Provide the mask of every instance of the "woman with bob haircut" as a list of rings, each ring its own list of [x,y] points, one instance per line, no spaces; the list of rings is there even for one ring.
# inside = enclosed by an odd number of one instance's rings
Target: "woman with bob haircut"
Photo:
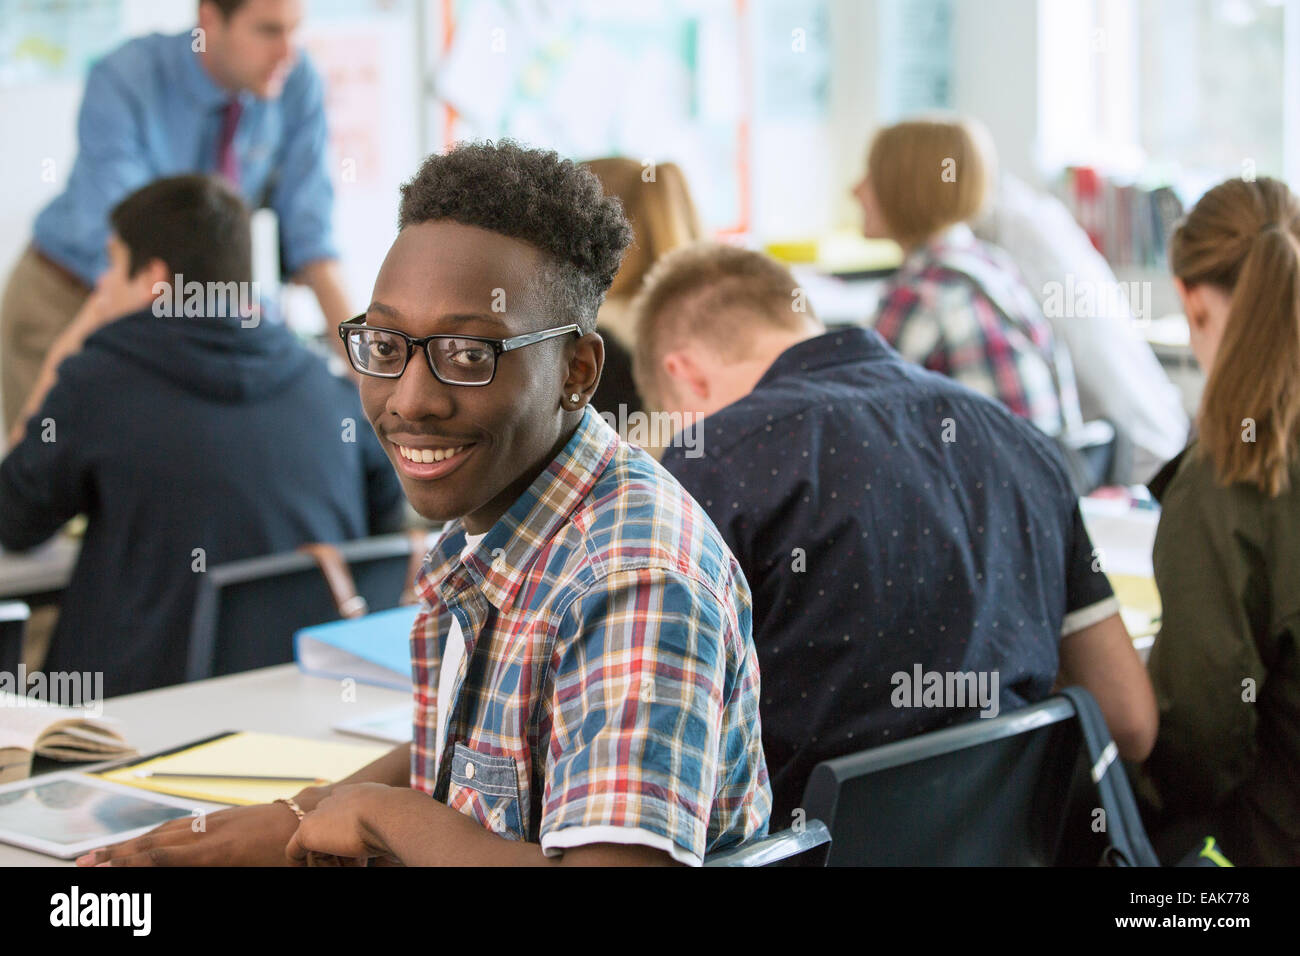
[[[956,379],[976,391],[994,398],[1053,437],[1082,422],[1069,358],[1056,344],[1036,299],[1005,252],[976,238],[968,224],[980,215],[991,192],[996,155],[984,129],[972,121],[936,118],[905,121],[879,130],[870,145],[865,176],[853,190],[864,212],[863,232],[869,238],[891,238],[904,248],[905,260],[882,297],[875,324],[875,330],[907,359]]]

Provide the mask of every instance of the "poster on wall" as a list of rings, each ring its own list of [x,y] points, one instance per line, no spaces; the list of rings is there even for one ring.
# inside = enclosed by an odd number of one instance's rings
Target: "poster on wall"
[[[878,114],[882,123],[891,123],[913,114],[950,108],[952,99],[953,29],[952,0],[880,0],[880,28],[877,46],[878,62]]]
[[[367,302],[375,276],[395,233],[400,184],[413,175],[422,152],[417,118],[419,114],[418,20],[415,0],[311,0],[310,15],[304,20],[298,40],[324,80],[332,178],[335,191],[334,227],[349,295],[357,303]],[[290,289],[286,310],[291,326],[313,332],[325,330],[314,296],[299,288]]]
[[[122,40],[123,0],[0,0],[0,87],[12,87],[64,80],[80,81],[95,60],[112,49]]]
[[[806,122],[824,122],[828,115],[830,95],[830,10],[826,0],[790,0],[779,5],[763,6],[760,13],[760,61],[763,67],[763,95],[759,104],[760,117],[764,120],[794,120]]]
[[[747,119],[744,93],[731,78],[742,76],[744,32],[737,27],[737,4],[680,1],[657,4],[613,4],[574,0],[541,3],[504,0],[444,1],[444,52],[434,72],[433,94],[454,116],[443,137],[452,140],[509,137],[578,159],[623,156],[650,162],[676,162],[687,172],[703,221],[720,229],[745,221],[744,195],[737,170],[745,161],[742,125]]]

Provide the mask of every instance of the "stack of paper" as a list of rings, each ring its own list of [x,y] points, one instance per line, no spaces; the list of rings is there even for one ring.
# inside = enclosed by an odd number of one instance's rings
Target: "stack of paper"
[[[336,783],[392,750],[389,746],[313,740],[259,733],[233,733],[179,752],[101,772],[101,778],[161,793],[226,804],[247,805],[270,802],[283,797],[290,797],[315,781]],[[279,779],[255,780],[248,777],[270,777]],[[192,777],[179,777],[175,774],[196,774]],[[228,779],[211,779],[218,774]]]

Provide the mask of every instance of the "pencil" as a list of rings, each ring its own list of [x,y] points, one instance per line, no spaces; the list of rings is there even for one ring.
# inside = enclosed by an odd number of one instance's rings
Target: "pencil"
[[[271,782],[324,783],[329,781],[316,777],[247,775],[237,774],[217,774],[162,772],[154,772],[146,770],[136,770],[133,775],[138,778],[160,778],[173,779],[177,778],[192,779]]]

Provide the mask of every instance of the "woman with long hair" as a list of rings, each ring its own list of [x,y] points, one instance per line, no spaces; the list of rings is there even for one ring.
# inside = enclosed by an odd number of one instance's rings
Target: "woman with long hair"
[[[1148,662],[1160,709],[1160,733],[1146,768],[1166,824],[1216,836],[1233,862],[1300,865],[1300,490],[1300,203],[1283,182],[1263,177],[1256,181],[1228,180],[1208,192],[1177,227],[1170,242],[1170,268],[1189,322],[1192,349],[1208,377],[1197,418],[1198,438],[1157,480],[1162,512],[1154,553],[1155,574],[1163,605],[1163,623]]]
[[[600,180],[606,194],[619,198],[635,235],[597,317],[598,330],[605,339],[606,359],[604,374],[591,404],[600,412],[608,412],[621,422],[643,409],[644,401],[637,391],[632,376],[632,354],[635,347],[634,332],[628,319],[628,306],[653,264],[667,252],[702,237],[698,216],[683,172],[672,162],[650,165],[624,156],[591,160],[585,164]]]

